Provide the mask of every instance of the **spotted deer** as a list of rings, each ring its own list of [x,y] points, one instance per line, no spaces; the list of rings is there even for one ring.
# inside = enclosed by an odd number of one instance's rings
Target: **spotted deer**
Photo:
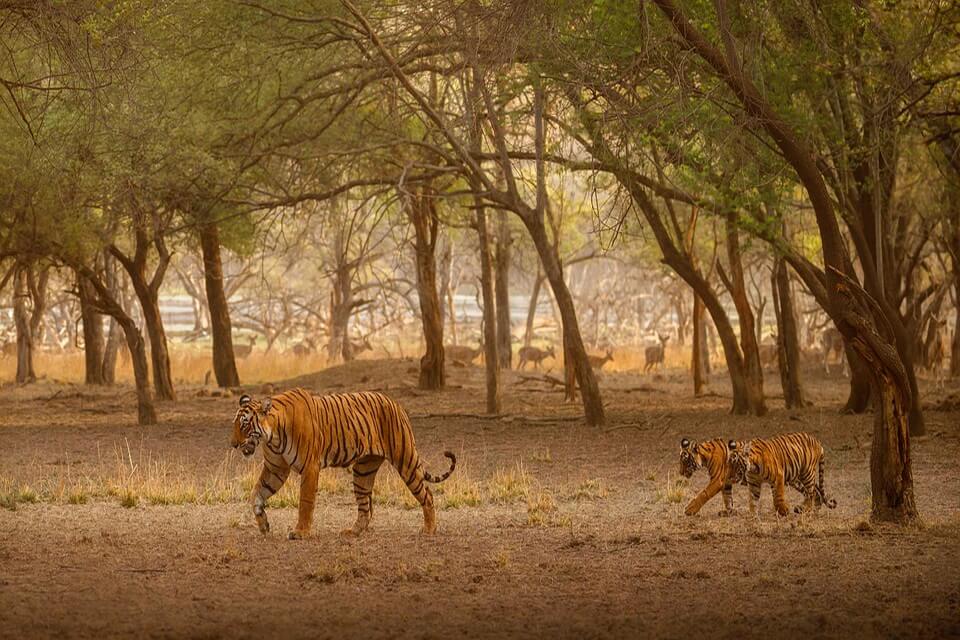
[[[606,363],[614,360],[612,349],[608,349],[604,356],[590,355],[587,356],[591,368],[598,371],[602,369]]]
[[[669,334],[665,336],[658,333],[658,337],[660,344],[655,346],[648,346],[645,350],[645,360],[644,373],[649,372],[659,365],[663,365],[665,358],[665,347],[670,337]]]
[[[252,336],[248,336],[249,343],[247,345],[239,344],[235,344],[233,348],[235,357],[242,359],[250,355],[256,343],[256,337],[251,335]]]
[[[469,364],[479,356],[483,350],[481,345],[475,348],[463,345],[446,345],[444,349],[446,356],[452,361],[459,362],[465,364]]]
[[[830,374],[830,363],[831,355],[841,364],[843,376],[847,377],[847,363],[842,334],[835,327],[831,327],[824,330],[821,339],[824,372]]]
[[[521,347],[518,352],[519,360],[518,369],[523,369],[528,362],[532,362],[535,369],[539,369],[543,360],[549,357],[556,358],[554,348],[551,344],[546,350],[531,346]]]

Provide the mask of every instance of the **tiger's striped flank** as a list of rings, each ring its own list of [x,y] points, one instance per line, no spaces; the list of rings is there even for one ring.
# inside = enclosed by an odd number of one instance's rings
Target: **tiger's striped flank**
[[[357,521],[344,533],[359,534],[368,528],[372,515],[372,493],[376,474],[385,459],[392,464],[422,507],[424,518],[423,532],[433,533],[437,527],[433,496],[426,484],[441,482],[452,474],[456,465],[456,456],[448,451],[443,454],[451,461],[450,470],[436,477],[426,471],[416,449],[412,427],[406,411],[392,399],[380,393],[368,392],[316,396],[303,389],[294,389],[260,402],[247,396],[242,397],[235,417],[232,444],[248,456],[253,454],[259,444],[263,444],[264,465],[258,482],[253,491],[253,510],[261,532],[270,531],[265,509],[265,502],[281,488],[292,469],[301,475],[298,524],[289,536],[293,540],[309,534],[312,522],[319,470],[326,467],[352,467],[354,491],[358,508]]]

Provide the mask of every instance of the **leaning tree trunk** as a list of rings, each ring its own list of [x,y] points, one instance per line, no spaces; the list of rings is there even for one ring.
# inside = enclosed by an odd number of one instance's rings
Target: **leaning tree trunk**
[[[17,337],[17,361],[16,382],[20,385],[36,381],[33,358],[34,347],[27,302],[30,296],[27,283],[27,265],[19,265],[15,267],[14,282],[14,319]]]
[[[801,408],[806,404],[800,378],[800,359],[799,340],[786,262],[778,257],[775,261],[771,284],[771,288],[777,325],[777,346],[778,364],[786,409]]]
[[[407,208],[409,217],[415,232],[415,248],[417,287],[425,346],[425,352],[420,361],[418,385],[420,389],[431,390],[443,389],[445,382],[443,336],[443,320],[437,286],[435,254],[439,221],[435,208],[434,196],[423,187],[408,198]]]
[[[497,318],[497,332],[498,356],[501,369],[510,369],[512,365],[512,346],[511,313],[509,291],[510,246],[512,242],[505,214],[501,214],[498,218],[495,259],[495,287]]]
[[[215,221],[200,225],[199,234],[203,260],[207,306],[209,310],[212,341],[212,351],[213,367],[218,386],[223,387],[235,387],[240,384],[232,342],[232,329],[229,308],[224,288],[219,230]]]
[[[580,331],[574,303],[563,276],[562,265],[554,247],[549,241],[542,219],[530,212],[522,218],[532,238],[539,255],[542,266],[549,282],[561,316],[565,362],[573,366],[576,378],[579,385],[585,417],[588,425],[603,425],[605,421],[605,412],[598,384],[589,362]]]
[[[94,301],[96,294],[91,284],[84,278],[77,273],[78,296],[80,305],[84,339],[85,373],[85,385],[101,385],[105,384],[103,368],[104,360],[103,317],[94,307]]]
[[[477,195],[475,199],[476,211],[476,223],[479,240],[483,310],[484,351],[486,379],[486,411],[490,414],[499,414],[501,410],[499,362],[496,334],[496,316],[493,268],[485,209],[482,205],[482,201]],[[479,192],[479,185],[474,185],[475,192]]]

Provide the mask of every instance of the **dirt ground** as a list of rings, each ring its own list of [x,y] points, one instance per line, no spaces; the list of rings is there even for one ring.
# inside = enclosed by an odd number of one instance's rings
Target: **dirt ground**
[[[927,412],[929,435],[913,442],[916,495],[924,526],[906,529],[868,525],[871,416],[839,416],[846,381],[811,371],[807,383],[815,406],[787,413],[775,396],[765,418],[731,417],[722,374],[715,375],[714,394],[695,400],[681,371],[652,376],[621,373],[600,376],[610,419],[606,429],[586,428],[550,386],[506,375],[504,419],[482,418],[482,369],[451,368],[449,390],[429,395],[415,390],[415,361],[363,361],[293,381],[320,392],[383,389],[407,406],[429,470],[444,470],[443,449],[456,451],[460,463],[449,487],[438,490],[440,532],[430,538],[419,535],[421,515],[403,494],[393,470],[382,470],[373,529],[357,540],[337,535],[356,515],[348,475],[331,470],[320,488],[313,537],[292,543],[285,538],[295,521],[296,478],[269,512],[274,531],[261,537],[243,497],[257,465],[227,448],[236,398],[204,397],[198,388],[182,387],[179,401],[160,405],[161,425],[137,428],[131,389],[101,390],[54,384],[1,389],[0,446],[0,638],[65,637],[313,638],[600,637],[960,637],[960,412]],[[746,515],[746,489],[734,489],[740,515],[721,519],[719,496],[694,517],[683,516],[684,505],[707,481],[702,471],[687,484],[676,478],[679,438],[748,437],[804,429],[820,436],[827,452],[826,488],[840,506],[811,515],[776,519],[765,490],[758,519]],[[771,373],[767,393],[779,393]]]

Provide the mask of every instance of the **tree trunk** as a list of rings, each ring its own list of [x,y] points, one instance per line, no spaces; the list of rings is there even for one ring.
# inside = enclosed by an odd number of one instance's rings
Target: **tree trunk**
[[[693,299],[692,322],[692,354],[691,367],[695,397],[703,394],[706,375],[705,358],[708,358],[707,352],[704,310],[704,305],[700,297],[694,292]]]
[[[148,234],[148,226],[151,222],[143,216],[137,216],[135,220],[134,236],[135,242],[135,253],[131,258],[124,254],[114,245],[110,246],[111,253],[123,265],[129,276],[140,305],[150,344],[154,386],[157,397],[162,400],[176,400],[176,395],[173,386],[168,346],[159,306],[159,290],[170,260],[170,254],[166,247],[161,231],[154,228],[152,241]],[[157,249],[158,263],[149,282],[146,274],[148,251],[151,244]]]
[[[554,246],[550,244],[542,220],[531,213],[522,218],[532,238],[561,315],[565,361],[574,368],[576,378],[579,385],[586,420],[589,425],[603,425],[605,421],[605,412],[597,381],[588,360],[579,327],[575,308],[571,294],[564,280],[562,266]]]
[[[476,220],[479,242],[481,274],[481,286],[483,305],[483,323],[486,382],[486,410],[488,414],[501,414],[500,379],[498,349],[496,330],[496,313],[493,268],[485,209],[482,205],[482,201],[477,195],[475,199],[476,211]],[[479,185],[474,185],[475,192],[479,192]]]
[[[116,367],[119,350],[124,340],[122,328],[114,317],[110,316],[108,332],[104,350],[101,370],[104,384],[111,385],[116,382]],[[105,286],[112,297],[117,300],[124,312],[129,312],[123,305],[124,295],[123,290],[125,286],[121,286],[115,264],[109,251],[104,251],[104,278]]]
[[[777,346],[778,364],[786,409],[801,408],[806,404],[800,378],[800,358],[799,341],[796,320],[786,262],[778,257],[775,261],[772,277],[771,288],[777,325]]]
[[[744,363],[744,375],[751,411],[758,415],[764,415],[766,411],[763,388],[763,374],[757,341],[756,325],[752,308],[747,293],[742,263],[735,212],[729,212],[726,217],[726,244],[730,273],[728,277],[724,277],[724,271],[719,270],[733,299],[738,315],[741,351]]]
[[[176,399],[175,393],[172,381],[171,368],[167,342],[160,309],[158,295],[148,290],[138,291],[138,296],[151,346],[151,362],[153,369],[154,390],[158,399],[171,401]]]
[[[498,356],[501,369],[510,369],[512,365],[512,345],[511,314],[509,290],[510,248],[512,241],[505,213],[498,215],[495,260],[495,287],[497,318],[497,330]]]
[[[538,266],[537,274],[534,279],[533,286],[528,307],[523,344],[526,348],[530,346],[533,338],[535,319],[540,290],[543,282],[543,276]]]
[[[77,273],[77,286],[83,327],[85,366],[85,385],[101,385],[105,383],[103,374],[104,356],[103,317],[95,309],[93,304],[96,294],[91,284]]]
[[[408,197],[407,211],[415,232],[415,248],[417,287],[425,347],[425,352],[420,361],[419,378],[419,388],[427,390],[443,389],[445,382],[443,335],[443,321],[439,296],[437,291],[435,254],[439,221],[435,208],[434,194],[422,187]]]
[[[135,322],[125,310],[116,296],[90,269],[80,266],[81,275],[93,286],[97,294],[96,304],[102,312],[114,318],[122,328],[133,365],[138,407],[138,424],[142,426],[156,424],[157,419],[150,386],[148,365],[144,340]]]
[[[15,267],[14,282],[14,319],[17,337],[17,361],[16,382],[20,385],[36,381],[33,358],[34,346],[27,303],[30,296],[27,280],[29,267],[21,264]]]
[[[441,254],[440,263],[441,284],[440,285],[440,301],[442,305],[442,315],[444,322],[449,324],[450,333],[452,344],[458,344],[457,339],[457,327],[456,312],[454,302],[455,288],[452,281],[452,241],[447,237]]]
[[[212,351],[213,367],[218,386],[225,388],[239,386],[240,382],[236,365],[232,341],[232,329],[229,308],[224,288],[219,230],[215,222],[200,224],[199,233],[203,262],[207,305],[209,312],[212,341]]]

